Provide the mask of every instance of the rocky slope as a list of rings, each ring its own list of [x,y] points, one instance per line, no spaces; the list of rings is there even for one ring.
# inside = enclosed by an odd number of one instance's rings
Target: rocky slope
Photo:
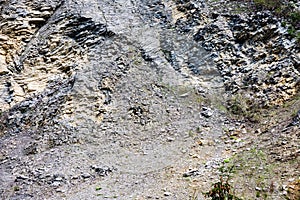
[[[109,1],[83,0],[79,1],[67,0],[63,1],[49,0],[28,1],[0,0],[0,138],[0,195],[3,199],[204,199],[202,192],[209,190],[212,183],[218,180],[218,168],[234,166],[237,172],[232,175],[232,184],[238,196],[253,199],[295,199],[299,198],[299,146],[300,102],[299,98],[300,78],[300,56],[298,44],[281,25],[281,20],[269,12],[233,12],[237,5],[228,1],[228,8],[220,7],[225,1],[203,1],[121,0]]]

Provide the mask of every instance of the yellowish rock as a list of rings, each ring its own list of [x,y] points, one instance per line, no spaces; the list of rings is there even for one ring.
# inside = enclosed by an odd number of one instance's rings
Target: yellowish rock
[[[4,55],[0,55],[0,75],[8,74],[9,72],[8,68],[7,70],[7,65],[5,59],[6,59]]]
[[[8,36],[0,34],[0,41],[7,41],[9,39]]]
[[[29,82],[27,85],[27,91],[30,92],[39,92],[43,91],[46,86],[46,83],[39,81],[35,81],[33,82]]]

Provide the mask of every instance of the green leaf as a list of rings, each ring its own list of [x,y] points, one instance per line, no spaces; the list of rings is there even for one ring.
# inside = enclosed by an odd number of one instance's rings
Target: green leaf
[[[94,189],[97,191],[101,190],[102,188],[98,186]]]

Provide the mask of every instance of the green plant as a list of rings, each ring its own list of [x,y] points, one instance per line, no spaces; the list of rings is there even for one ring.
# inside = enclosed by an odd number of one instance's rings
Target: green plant
[[[240,115],[245,115],[248,109],[248,105],[247,103],[241,94],[236,94],[238,95],[234,95],[228,102],[228,108],[233,114]]]
[[[245,93],[241,92],[242,93],[235,94],[228,98],[227,103],[227,107],[228,111],[234,115],[243,117],[245,119],[251,122],[258,123],[262,120],[263,115],[261,113],[267,112],[265,111],[270,108],[270,107],[263,105],[260,104],[259,101],[250,98],[245,95]]]
[[[281,8],[281,6],[283,2],[280,0],[254,0],[254,2],[257,6],[261,6],[268,9],[277,9]]]
[[[207,197],[213,198],[211,199],[213,200],[239,200],[241,199],[235,196],[235,195],[231,193],[231,186],[228,182],[228,180],[224,181],[221,177],[219,182],[213,184],[212,189],[208,192],[204,194],[206,198]]]
[[[217,109],[226,113],[228,111],[226,107],[227,106],[221,105],[223,104],[219,104],[215,107],[217,107]]]
[[[233,171],[234,166],[230,167],[229,169],[222,166],[220,169],[221,173],[219,181],[213,184],[212,185],[212,189],[204,194],[205,197],[208,197],[212,199],[213,200],[241,200],[241,199],[234,195],[232,191],[232,187],[229,183],[230,175]]]
[[[287,31],[290,35],[294,35],[296,32],[295,28],[293,26],[289,26]]]
[[[197,134],[198,133],[202,133],[203,131],[203,130],[199,125],[196,129]]]
[[[94,189],[97,191],[101,190],[102,188],[99,186],[98,186]]]
[[[198,199],[197,190],[194,190],[193,195],[189,197],[191,198],[188,200],[197,200]]]
[[[14,186],[13,189],[13,191],[19,191],[20,189],[20,187],[18,186]]]
[[[300,11],[293,11],[295,12],[291,12],[289,15],[289,20],[290,20],[292,25],[298,29],[300,28],[299,25],[300,27],[299,23],[300,19]]]
[[[188,131],[188,136],[190,137],[194,137],[195,135],[193,131],[191,130]]]
[[[273,193],[276,188],[274,188],[274,180],[277,178],[276,171],[279,165],[272,163],[270,159],[266,153],[261,149],[255,147],[239,153],[235,155],[229,159],[225,159],[222,168],[227,174],[230,178],[232,187],[236,188],[239,194],[243,195],[242,197],[246,199],[253,199],[257,198],[262,199],[271,199]]]

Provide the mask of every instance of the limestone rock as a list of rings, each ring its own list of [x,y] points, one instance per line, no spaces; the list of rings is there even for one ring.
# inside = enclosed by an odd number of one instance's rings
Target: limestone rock
[[[7,68],[5,59],[7,58],[5,56],[0,54],[0,75],[4,75],[9,73],[9,70]]]

